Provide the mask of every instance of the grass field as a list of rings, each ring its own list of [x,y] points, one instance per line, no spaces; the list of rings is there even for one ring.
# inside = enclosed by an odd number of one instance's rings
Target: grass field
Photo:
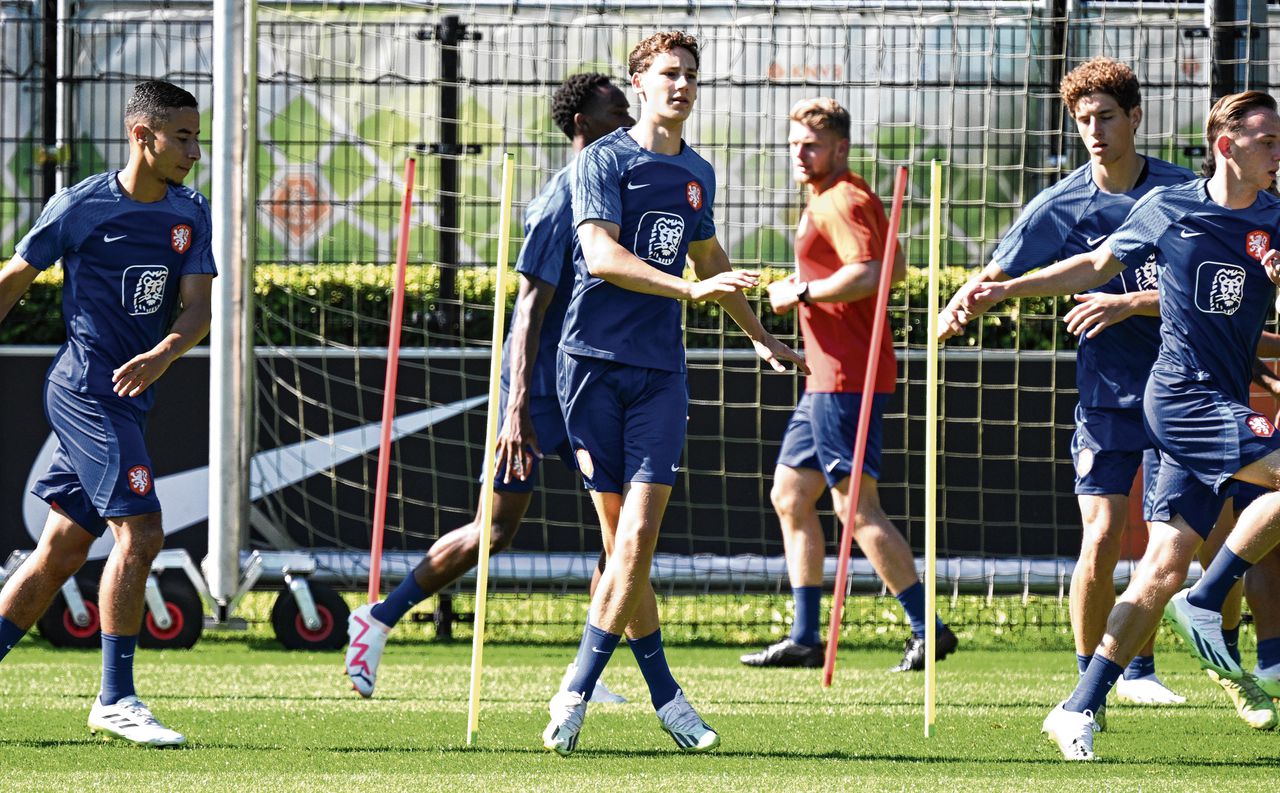
[[[659,729],[635,663],[623,648],[605,676],[612,687],[633,700],[625,705],[592,705],[578,753],[565,760],[540,749],[546,702],[572,653],[570,646],[489,645],[479,748],[464,747],[469,644],[400,643],[387,648],[376,698],[364,702],[347,689],[340,656],[284,652],[267,639],[206,637],[193,651],[145,651],[139,656],[138,689],[162,720],[189,735],[189,747],[170,751],[145,750],[91,738],[84,723],[97,684],[99,653],[57,649],[29,638],[0,665],[0,790],[281,790],[594,790],[618,785],[627,791],[918,790],[1274,790],[1280,775],[1280,733],[1255,733],[1236,720],[1218,691],[1181,652],[1166,652],[1160,662],[1165,680],[1189,698],[1185,706],[1157,709],[1112,704],[1109,732],[1099,736],[1100,763],[1067,766],[1038,734],[1041,718],[1070,687],[1075,666],[1069,652],[964,651],[941,665],[939,735],[922,738],[922,677],[884,674],[897,657],[889,651],[853,650],[841,655],[835,687],[824,693],[813,670],[755,670],[737,664],[740,648],[672,647],[669,656],[692,701],[723,736],[722,747],[711,755],[683,756]]]

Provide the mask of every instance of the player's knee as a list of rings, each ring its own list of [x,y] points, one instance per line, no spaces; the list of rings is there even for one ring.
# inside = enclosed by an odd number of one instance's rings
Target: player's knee
[[[1114,567],[1119,557],[1121,550],[1122,530],[1118,531],[1109,526],[1086,526],[1082,538],[1080,558],[1081,563],[1091,566],[1100,565]]]
[[[505,551],[513,542],[519,528],[519,522],[505,522],[495,521],[492,525],[490,547],[490,554]]]
[[[814,504],[809,502],[798,489],[784,485],[775,480],[770,492],[771,502],[775,511],[780,515],[787,516],[799,516],[814,509]]]
[[[149,563],[158,555],[164,544],[164,533],[158,513],[154,519],[147,518],[130,520],[116,527],[116,539],[121,548],[122,553]]]

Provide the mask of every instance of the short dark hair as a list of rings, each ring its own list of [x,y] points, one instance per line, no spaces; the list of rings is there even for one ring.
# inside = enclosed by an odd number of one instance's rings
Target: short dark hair
[[[552,117],[555,124],[568,138],[573,139],[575,134],[574,115],[584,111],[598,89],[611,84],[609,76],[599,73],[583,73],[570,76],[557,88],[552,98]]]
[[[678,48],[686,49],[692,56],[696,67],[700,66],[699,44],[695,37],[681,31],[668,31],[653,34],[637,44],[628,56],[628,74],[632,75],[647,70],[657,55]]]
[[[198,102],[191,93],[169,82],[157,80],[148,80],[137,84],[126,106],[125,113],[125,123],[130,126],[139,122],[155,125],[163,124],[168,120],[173,110],[183,108],[198,108]]]

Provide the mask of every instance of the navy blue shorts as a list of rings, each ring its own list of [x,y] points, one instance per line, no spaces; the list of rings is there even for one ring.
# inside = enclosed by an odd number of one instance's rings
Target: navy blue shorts
[[[1236,488],[1233,495],[1233,510],[1237,515],[1259,497],[1271,491],[1249,482],[1240,481],[1236,483]]]
[[[594,491],[621,493],[626,482],[674,485],[687,431],[688,395],[686,373],[639,367],[605,360],[559,352],[557,372],[558,393],[571,446],[586,487]]]
[[[862,395],[854,393],[804,393],[801,398],[790,419],[784,434],[777,464],[791,468],[807,468],[821,471],[830,487],[850,476]],[[865,455],[862,468],[864,473],[874,479],[879,480],[882,449],[882,416],[891,394],[873,394]]]
[[[529,403],[530,415],[540,448],[544,455],[558,454],[563,463],[571,470],[577,470],[572,449],[569,443],[563,415],[557,399],[549,396],[531,397]],[[505,468],[496,472],[494,489],[501,492],[526,493],[533,491],[537,483],[540,460],[535,455],[531,467],[525,471],[526,477],[523,481],[512,475],[510,482],[504,482]],[[508,397],[507,383],[503,382],[500,393],[499,413],[505,423]]]
[[[1075,411],[1076,431],[1072,438],[1071,449],[1075,471],[1075,494],[1080,495],[1129,495],[1139,466],[1143,471],[1143,495],[1150,492],[1156,480],[1159,468],[1159,455],[1146,431],[1141,408],[1091,408],[1077,404]]]
[[[155,492],[150,459],[144,444],[146,413],[119,399],[95,397],[70,390],[50,382],[45,387],[45,414],[58,440],[49,469],[31,490],[39,498],[62,509],[78,524],[96,536],[103,536],[107,527],[106,518],[133,516],[161,512],[160,502]]]
[[[1232,489],[1229,485],[1234,474],[1244,467],[1280,449],[1280,437],[1269,419],[1249,406],[1235,401],[1206,383],[1186,380],[1182,376],[1156,370],[1150,376],[1144,401],[1144,414],[1149,433],[1162,453],[1162,464],[1147,519],[1166,521],[1179,514],[1203,537],[1207,537]]]

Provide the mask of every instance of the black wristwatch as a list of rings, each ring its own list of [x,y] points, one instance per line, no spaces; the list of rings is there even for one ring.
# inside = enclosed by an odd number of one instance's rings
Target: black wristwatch
[[[796,295],[799,302],[808,305],[812,304],[812,299],[809,293],[809,282],[799,282],[797,285],[797,290]]]

